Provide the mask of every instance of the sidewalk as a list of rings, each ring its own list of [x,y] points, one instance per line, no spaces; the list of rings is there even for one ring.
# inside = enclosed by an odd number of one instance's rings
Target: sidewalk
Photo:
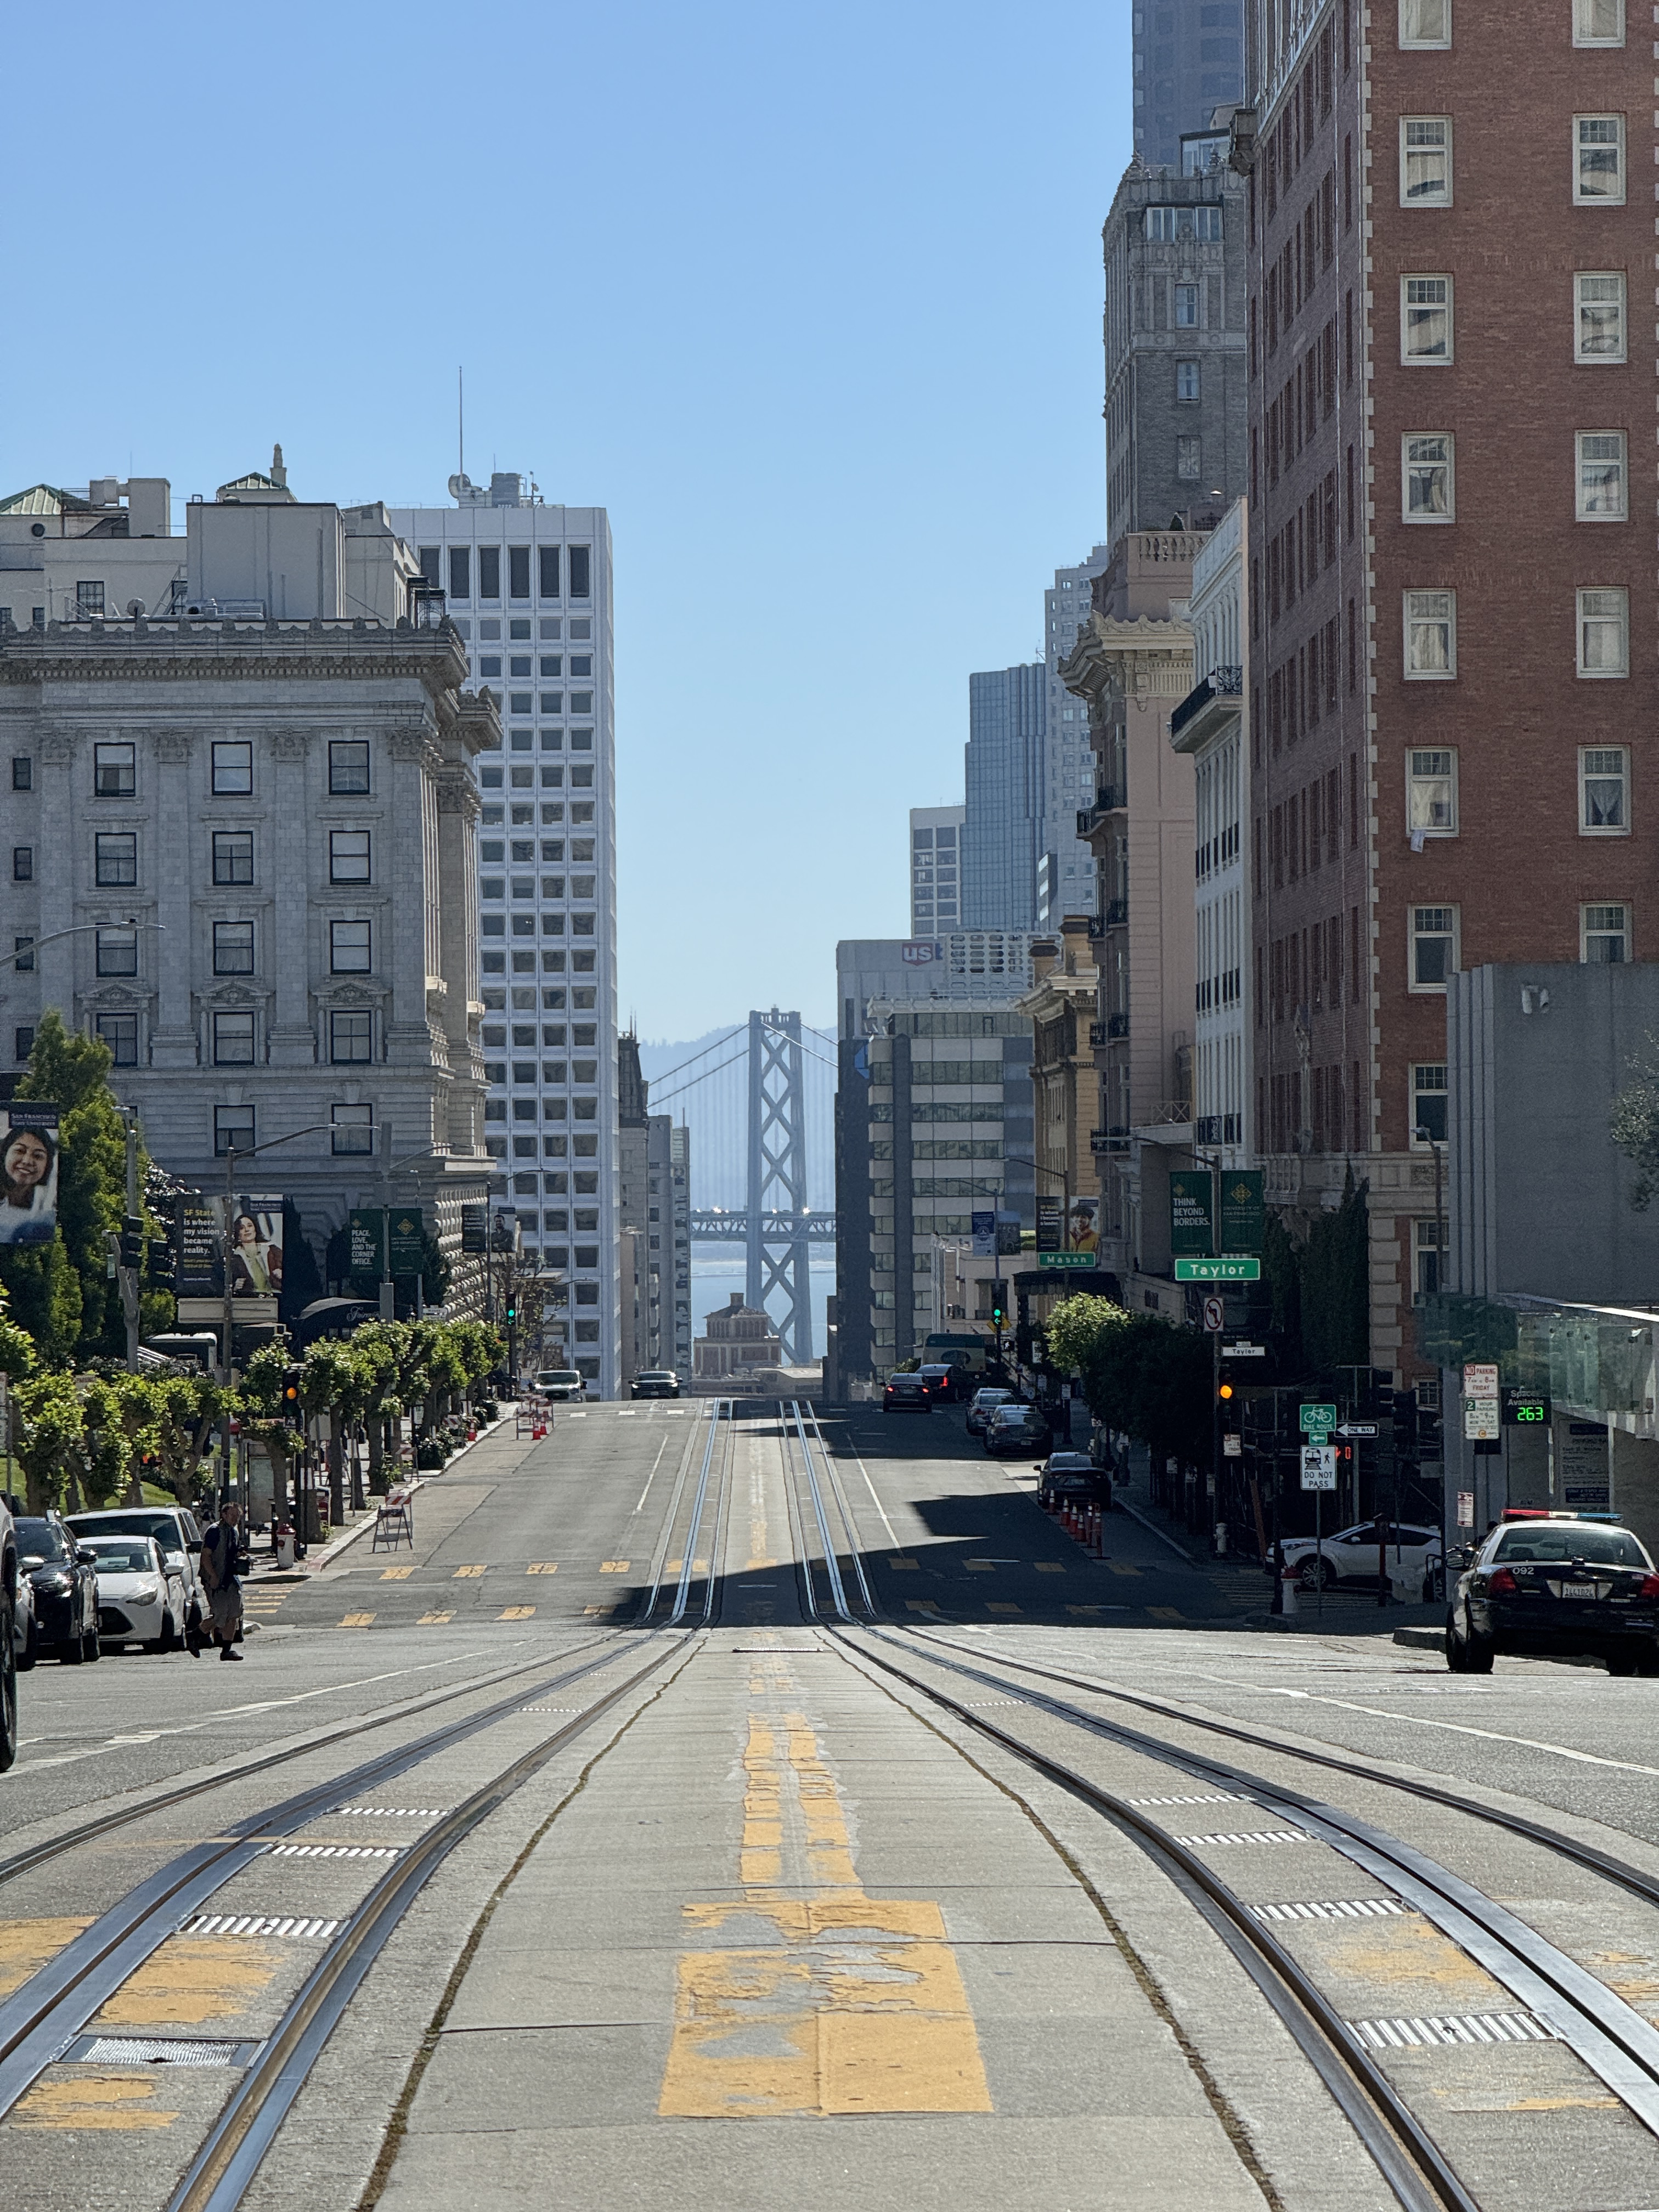
[[[246,1583],[301,1583],[333,1561],[360,1538],[373,1530],[381,1499],[373,1497],[361,1510],[348,1507],[345,1522],[332,1526],[326,1541],[308,1547],[306,1556],[289,1568],[280,1567],[269,1548],[254,1555]],[[507,1401],[495,1421],[479,1429],[474,1440],[462,1445],[441,1470],[412,1474],[401,1486],[411,1498],[433,1482],[450,1474],[479,1444],[497,1435],[514,1418],[514,1407]]]

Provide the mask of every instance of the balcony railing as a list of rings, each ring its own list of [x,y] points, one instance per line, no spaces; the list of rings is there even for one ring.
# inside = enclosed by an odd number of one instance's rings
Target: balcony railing
[[[1094,1050],[1103,1047],[1107,1042],[1107,1024],[1096,1020],[1089,1024],[1088,1039],[1090,1048]]]
[[[1170,732],[1172,738],[1212,700],[1220,697],[1237,697],[1242,696],[1243,684],[1242,665],[1220,665],[1214,668],[1189,691],[1171,714]]]
[[[1129,1148],[1130,1132],[1126,1125],[1115,1125],[1107,1128],[1092,1130],[1091,1133],[1091,1151],[1092,1155],[1098,1156],[1126,1152]]]
[[[1094,800],[1091,806],[1076,810],[1077,836],[1086,838],[1106,814],[1123,810],[1127,804],[1125,793],[1121,788],[1115,786],[1101,786],[1097,790]]]

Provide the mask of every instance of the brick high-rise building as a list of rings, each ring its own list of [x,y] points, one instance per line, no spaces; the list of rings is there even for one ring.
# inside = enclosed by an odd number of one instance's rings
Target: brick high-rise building
[[[1652,691],[1653,559],[1630,491],[1631,443],[1644,435],[1652,374],[1632,317],[1651,250],[1645,187],[1628,181],[1647,131],[1649,55],[1619,0],[1539,0],[1499,10],[1466,0],[1388,0],[1361,20],[1358,0],[1297,12],[1250,0],[1246,110],[1235,118],[1235,163],[1246,170],[1249,252],[1252,950],[1258,1126],[1272,1201],[1311,1214],[1335,1195],[1349,1163],[1370,1182],[1371,1357],[1413,1372],[1409,1303],[1439,1276],[1431,1146],[1445,1133],[1446,976],[1490,962],[1626,959],[1645,951],[1659,819],[1632,779],[1636,687]]]

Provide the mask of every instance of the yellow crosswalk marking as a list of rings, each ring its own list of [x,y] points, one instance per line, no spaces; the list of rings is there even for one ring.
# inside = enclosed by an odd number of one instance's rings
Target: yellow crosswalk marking
[[[390,1581],[399,1581],[410,1578],[415,1571],[412,1565],[392,1566],[382,1571],[380,1579]]]
[[[453,1578],[474,1578],[483,1577],[487,1571],[484,1564],[463,1565],[454,1570]]]
[[[1020,1614],[1024,1609],[1016,1603],[1009,1602],[988,1601],[986,1607],[988,1612],[1000,1614]]]
[[[341,1627],[364,1628],[371,1625],[375,1617],[374,1612],[354,1612],[343,1616],[340,1623]]]
[[[1035,1563],[1036,1571],[1049,1574],[1060,1574],[1067,1571],[1063,1562],[1039,1561]]]
[[[937,1601],[931,1600],[912,1600],[906,1601],[907,1609],[926,1613],[933,1613],[938,1611]]]
[[[668,1577],[678,1577],[684,1571],[684,1563],[683,1557],[666,1561],[662,1572]],[[707,1559],[698,1558],[692,1560],[693,1573],[702,1574],[708,1573],[709,1562]]]
[[[584,1615],[608,1616],[617,1609],[615,1604],[610,1603],[587,1605],[583,1607]]]
[[[600,1572],[604,1574],[627,1573],[629,1570],[630,1562],[627,1559],[612,1559],[601,1562]]]
[[[455,1617],[452,1610],[438,1610],[426,1613],[420,1617],[418,1625],[441,1625],[451,1621]]]
[[[498,1617],[501,1620],[524,1620],[532,1617],[537,1609],[535,1605],[508,1606],[501,1611]]]
[[[890,1570],[896,1571],[919,1571],[919,1563],[914,1559],[906,1557],[889,1555],[888,1565]]]
[[[1142,1571],[1139,1567],[1127,1562],[1109,1561],[1106,1562],[1113,1573],[1119,1576],[1139,1577]]]
[[[531,1575],[550,1574],[556,1572],[558,1562],[543,1562],[529,1563],[526,1571]]]

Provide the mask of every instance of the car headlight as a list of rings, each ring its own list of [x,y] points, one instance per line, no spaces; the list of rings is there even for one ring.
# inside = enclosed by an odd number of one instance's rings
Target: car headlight
[[[40,1575],[34,1579],[34,1587],[44,1594],[62,1595],[71,1588],[70,1577],[59,1571]]]
[[[155,1602],[160,1594],[157,1586],[152,1583],[137,1586],[128,1594],[130,1601],[140,1605],[147,1605]]]

